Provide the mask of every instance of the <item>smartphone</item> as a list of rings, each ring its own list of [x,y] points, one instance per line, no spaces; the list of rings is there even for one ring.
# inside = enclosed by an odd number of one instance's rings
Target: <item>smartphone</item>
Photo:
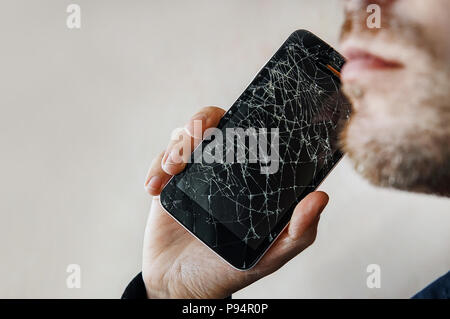
[[[191,233],[237,270],[248,270],[256,264],[287,225],[297,203],[308,194],[316,189],[342,156],[338,143],[339,134],[350,115],[350,105],[340,90],[339,72],[344,63],[344,58],[319,38],[304,29],[293,33],[256,76],[242,94],[221,119],[216,130],[205,137],[192,154],[185,170],[171,179],[160,194],[161,204],[168,213]]]

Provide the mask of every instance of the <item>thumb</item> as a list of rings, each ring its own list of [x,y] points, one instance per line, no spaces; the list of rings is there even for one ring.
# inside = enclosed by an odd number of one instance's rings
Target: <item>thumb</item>
[[[310,193],[295,208],[289,224],[283,232],[255,268],[256,272],[263,276],[270,274],[278,269],[314,242],[316,235],[320,214],[328,203],[328,195],[320,191]]]
[[[292,216],[287,230],[289,238],[294,241],[299,240],[305,233],[312,224],[317,221],[321,213],[327,204],[329,199],[328,195],[325,192],[319,191],[311,193],[302,200],[295,208]]]

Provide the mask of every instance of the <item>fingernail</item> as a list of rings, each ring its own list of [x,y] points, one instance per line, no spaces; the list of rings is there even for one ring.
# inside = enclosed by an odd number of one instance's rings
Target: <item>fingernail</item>
[[[205,125],[207,120],[207,116],[203,113],[199,113],[199,114],[194,115],[189,122],[185,127],[185,128],[187,132],[190,136],[195,137],[195,133],[200,134],[201,134],[203,130],[203,126]]]
[[[161,167],[164,167],[164,165],[166,162],[169,155],[167,152],[168,151],[166,151],[162,158],[161,163]]]
[[[157,190],[161,187],[162,181],[161,177],[157,175],[156,175],[152,177],[151,178],[146,186],[147,189],[150,189]]]
[[[163,164],[163,167],[162,167],[165,172],[169,172],[168,171],[169,166],[176,164],[174,162],[172,152],[173,154],[173,149],[167,156]]]

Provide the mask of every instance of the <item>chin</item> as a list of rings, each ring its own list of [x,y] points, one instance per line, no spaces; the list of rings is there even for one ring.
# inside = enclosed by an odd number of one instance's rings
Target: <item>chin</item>
[[[383,113],[386,109],[372,105],[378,112],[368,112],[363,108],[353,112],[350,120],[340,136],[341,147],[351,160],[357,172],[374,185],[408,191],[446,196],[450,196],[450,151],[449,147],[450,133],[448,122],[440,120],[437,112],[434,120],[427,119],[427,115],[425,111],[422,118],[409,113],[402,116],[395,116],[387,112]]]

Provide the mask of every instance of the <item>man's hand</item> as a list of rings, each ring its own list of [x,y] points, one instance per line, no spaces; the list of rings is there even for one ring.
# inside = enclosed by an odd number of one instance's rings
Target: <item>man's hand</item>
[[[201,140],[193,137],[194,120],[202,122],[202,132],[210,127],[216,127],[225,110],[215,107],[208,107],[195,114],[186,126],[185,134],[189,134],[190,138],[185,138],[180,141],[171,141],[166,151],[161,153],[152,163],[147,176],[145,186],[148,193],[154,196],[145,232],[142,273],[147,292],[148,298],[224,298],[259,279],[270,274],[278,269],[310,245],[315,240],[320,214],[328,202],[328,195],[322,192],[313,192],[303,199],[295,209],[288,226],[255,267],[247,271],[240,271],[233,268],[222,260],[203,244],[189,233],[170,216],[165,211],[160,204],[159,197],[161,190],[172,176],[181,172],[185,168],[186,158],[191,154],[182,154],[182,161],[178,152],[182,147],[181,143],[190,143],[191,152]]]

